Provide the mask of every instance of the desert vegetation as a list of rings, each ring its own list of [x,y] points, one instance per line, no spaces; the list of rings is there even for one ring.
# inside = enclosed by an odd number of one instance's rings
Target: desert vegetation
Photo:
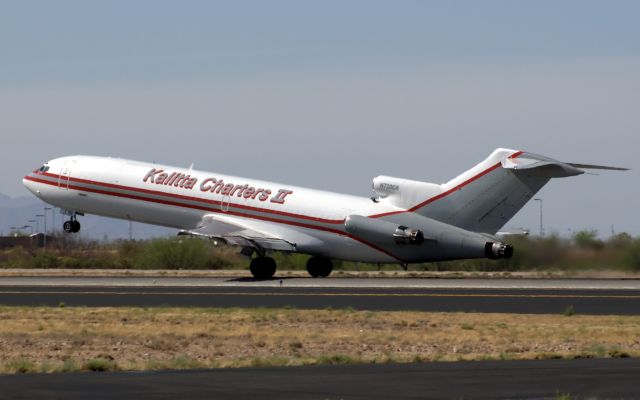
[[[86,240],[62,234],[51,241],[46,251],[41,249],[16,247],[0,251],[0,268],[80,268],[103,269],[193,269],[208,270],[231,269],[247,269],[247,258],[238,254],[238,248],[216,245],[213,241],[189,237],[159,238],[148,240]],[[532,236],[512,236],[506,240],[515,246],[514,257],[508,260],[463,260],[409,265],[409,269],[415,271],[530,271],[553,270],[571,271],[590,270],[613,270],[633,272],[640,272],[640,239],[623,233],[601,240],[594,231],[581,231],[568,238],[553,235],[544,237]],[[299,254],[288,255],[275,254],[279,270],[304,270],[308,256]],[[398,265],[382,265],[335,261],[333,269],[351,271],[399,270]]]

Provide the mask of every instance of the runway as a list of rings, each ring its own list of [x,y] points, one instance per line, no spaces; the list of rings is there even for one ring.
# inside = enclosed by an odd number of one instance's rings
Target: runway
[[[0,304],[8,305],[87,306],[137,306],[144,307],[167,306],[226,307],[290,307],[304,309],[345,308],[394,311],[398,310],[556,314],[566,312],[570,309],[577,314],[602,314],[638,315],[640,308],[640,282],[633,280],[577,280],[469,279],[326,279],[296,278],[261,281],[245,278],[203,278],[77,277],[14,277],[0,279]]]
[[[410,364],[352,365],[225,369],[157,372],[34,374],[0,376],[0,399],[28,398],[101,399],[138,399],[169,398],[208,399],[214,398],[237,399],[391,399],[428,398],[439,399],[462,398],[486,399],[507,398],[537,399],[548,398],[634,398],[638,397],[638,377],[640,373],[640,359],[581,359],[573,360],[442,362]]]

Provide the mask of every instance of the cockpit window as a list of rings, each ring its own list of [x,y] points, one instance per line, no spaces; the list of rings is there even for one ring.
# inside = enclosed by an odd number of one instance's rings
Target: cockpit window
[[[43,173],[48,171],[49,170],[49,166],[45,164],[46,165],[41,166],[38,170],[38,171]]]

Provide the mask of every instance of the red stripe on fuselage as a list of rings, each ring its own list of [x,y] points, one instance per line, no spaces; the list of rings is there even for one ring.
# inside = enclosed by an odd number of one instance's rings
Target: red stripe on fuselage
[[[64,188],[73,190],[84,191],[118,197],[151,202],[173,206],[182,207],[223,214],[226,214],[284,224],[323,231],[351,238],[403,263],[404,261],[391,253],[365,240],[340,230],[293,221],[283,220],[270,217],[246,214],[241,213],[234,211],[223,211],[219,209],[195,205],[160,199],[143,197],[134,195],[107,191],[68,184]],[[24,179],[31,181],[48,185],[58,187],[57,183],[25,175]]]
[[[335,229],[293,221],[281,220],[269,217],[248,215],[234,211],[224,211],[201,206],[187,204],[166,200],[149,198],[127,194],[103,191],[98,189],[81,187],[68,184],[74,182],[161,196],[177,199],[204,203],[206,204],[222,206],[222,202],[215,200],[211,200],[159,191],[90,180],[42,172],[35,170],[35,174],[42,175],[59,180],[60,184],[66,180],[66,187],[76,190],[81,190],[102,194],[183,207],[256,219],[314,229],[349,237],[383,253],[401,262],[404,262],[392,254],[381,248],[346,232]],[[495,164],[451,189],[428,199],[406,210],[388,212],[367,216],[371,218],[379,218],[404,213],[413,212],[454,192],[484,176],[499,167],[501,163]],[[325,219],[304,215],[237,204],[229,202],[230,207],[283,216],[330,224],[344,224],[345,219],[337,220]],[[58,187],[57,183],[39,179],[25,175],[25,179]],[[519,151],[508,157],[512,159],[522,155],[523,151]]]
[[[94,185],[123,190],[133,191],[148,194],[157,195],[179,199],[199,202],[221,206],[223,202],[216,200],[205,199],[198,197],[188,196],[160,191],[108,183],[79,178],[62,176],[49,173],[39,173],[43,175],[56,179],[61,179],[64,181],[69,181]],[[228,206],[248,210],[274,214],[279,215],[309,220],[323,223],[334,224],[343,224],[345,219],[335,220],[321,218],[275,210],[250,206],[229,202]]]

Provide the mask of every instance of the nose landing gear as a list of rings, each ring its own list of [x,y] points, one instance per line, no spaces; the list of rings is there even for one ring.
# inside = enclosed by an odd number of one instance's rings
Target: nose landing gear
[[[81,226],[75,215],[72,215],[70,220],[64,222],[63,226],[63,230],[67,233],[76,233],[80,231]]]

